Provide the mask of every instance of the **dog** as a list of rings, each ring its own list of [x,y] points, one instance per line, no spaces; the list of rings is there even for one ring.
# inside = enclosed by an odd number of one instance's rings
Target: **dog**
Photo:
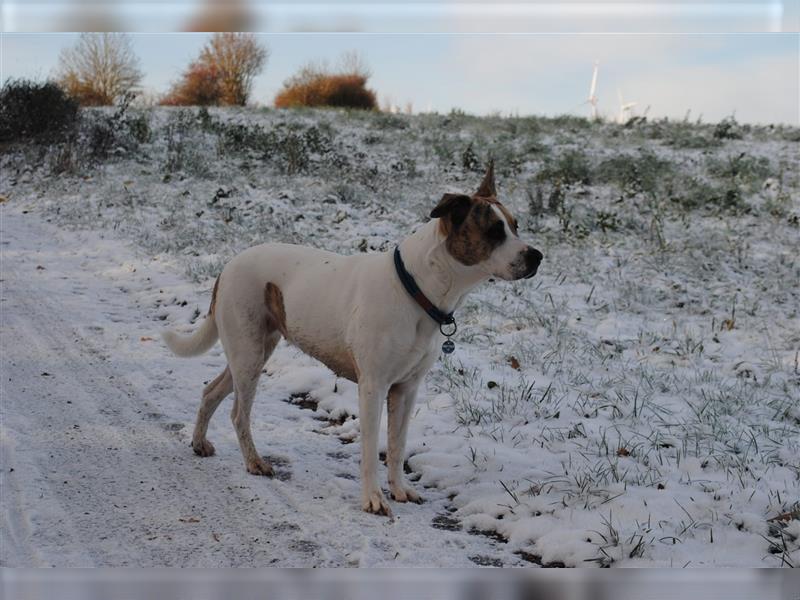
[[[378,481],[378,433],[383,404],[387,400],[388,420],[387,466],[389,491],[396,502],[421,502],[419,494],[405,481],[403,467],[407,429],[419,386],[436,359],[444,336],[449,336],[442,349],[451,352],[455,321],[453,314],[470,290],[490,278],[515,280],[534,276],[544,256],[517,236],[517,221],[497,199],[492,162],[475,195],[446,193],[430,214],[431,220],[400,242],[393,252],[347,256],[300,245],[269,243],[247,249],[229,261],[215,282],[208,314],[196,332],[186,337],[167,330],[163,339],[176,355],[187,357],[205,353],[220,339],[228,362],[225,370],[204,388],[192,440],[193,452],[206,458],[216,451],[206,437],[209,421],[222,400],[234,391],[234,401],[231,415],[248,473],[272,476],[272,467],[256,450],[250,428],[251,407],[262,370],[281,337],[329,367],[334,373],[358,384],[361,443],[361,507],[368,512],[391,516],[391,510]]]

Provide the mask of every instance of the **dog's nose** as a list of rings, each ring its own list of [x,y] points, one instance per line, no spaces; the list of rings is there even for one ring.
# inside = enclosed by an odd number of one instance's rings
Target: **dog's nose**
[[[542,252],[532,247],[528,247],[525,252],[525,260],[527,271],[526,278],[530,278],[535,275],[543,258]]]

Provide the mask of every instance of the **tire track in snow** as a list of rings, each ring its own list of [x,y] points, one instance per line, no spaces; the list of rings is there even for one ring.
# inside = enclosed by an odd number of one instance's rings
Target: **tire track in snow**
[[[197,473],[199,469],[217,470],[208,460],[201,466],[180,437],[148,416],[157,415],[147,398],[128,379],[153,380],[136,362],[117,355],[108,356],[76,327],[93,310],[73,311],[76,303],[90,304],[102,298],[90,294],[113,294],[97,285],[86,285],[87,292],[65,298],[62,292],[35,284],[35,262],[45,262],[48,270],[73,266],[55,253],[30,256],[28,250],[14,251],[22,236],[5,229],[3,239],[12,243],[4,248],[3,337],[14,345],[3,356],[4,463],[29,454],[18,467],[3,465],[4,477],[23,481],[11,485],[7,505],[16,508],[6,516],[13,546],[3,558],[4,565],[14,562],[12,551],[40,563],[93,565],[158,565],[269,564],[276,559],[285,564],[308,564],[308,553],[292,551],[288,534],[301,529],[290,521],[298,514],[275,493],[267,501],[273,523],[265,523],[263,513],[253,510],[253,495],[247,486],[232,487],[222,498],[219,489]],[[215,552],[214,541],[223,537],[237,540],[231,552]],[[37,549],[53,547],[53,552],[36,557]],[[5,455],[13,439],[16,450]],[[259,532],[268,532],[270,539],[259,538]],[[69,276],[87,275],[73,271]],[[34,517],[21,518],[26,511]]]

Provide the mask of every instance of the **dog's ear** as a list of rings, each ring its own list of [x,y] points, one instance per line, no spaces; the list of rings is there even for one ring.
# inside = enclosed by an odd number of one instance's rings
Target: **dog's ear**
[[[483,180],[475,196],[487,198],[490,197],[496,197],[496,190],[494,176],[494,160],[490,159],[488,167]]]
[[[448,216],[454,225],[459,225],[465,220],[471,206],[472,200],[469,196],[462,194],[458,194],[446,193],[430,214],[430,218],[440,218]]]

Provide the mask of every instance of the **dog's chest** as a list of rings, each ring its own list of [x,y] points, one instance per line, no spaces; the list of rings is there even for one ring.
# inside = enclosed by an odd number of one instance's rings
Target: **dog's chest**
[[[414,379],[424,376],[431,367],[439,354],[439,332],[431,331],[429,327],[418,328],[413,337],[398,340],[391,353],[393,359],[388,363],[393,366],[389,368],[391,383],[397,383]]]

